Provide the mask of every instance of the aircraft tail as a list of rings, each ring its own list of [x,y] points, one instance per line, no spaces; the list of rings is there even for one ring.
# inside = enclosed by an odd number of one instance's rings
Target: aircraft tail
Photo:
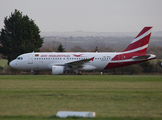
[[[144,27],[141,32],[137,35],[128,47],[123,51],[121,52],[128,53],[141,53],[146,54],[146,53],[148,46],[152,30],[152,27]]]

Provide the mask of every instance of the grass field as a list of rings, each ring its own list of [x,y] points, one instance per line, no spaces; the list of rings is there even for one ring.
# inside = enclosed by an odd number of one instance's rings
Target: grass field
[[[6,66],[8,61],[5,59],[0,59],[0,66],[4,67],[5,66]]]
[[[96,116],[93,120],[151,120],[162,119],[162,76],[151,76],[147,75],[139,76],[134,75],[127,76],[111,75],[109,76],[105,75],[101,76],[97,75],[92,76],[88,75],[82,76],[76,76],[64,75],[60,76],[44,75],[37,76],[39,75],[19,75],[8,76],[6,75],[2,76],[1,74],[0,79],[0,119],[11,120],[23,119],[28,120],[47,120],[52,119],[57,120],[61,119],[55,116],[58,111],[92,111],[96,112]],[[86,118],[67,118],[68,120],[75,119],[82,120]]]

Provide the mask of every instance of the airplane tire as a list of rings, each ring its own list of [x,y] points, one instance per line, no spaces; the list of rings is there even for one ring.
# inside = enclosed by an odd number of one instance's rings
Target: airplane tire
[[[76,75],[83,75],[81,73],[77,73]]]

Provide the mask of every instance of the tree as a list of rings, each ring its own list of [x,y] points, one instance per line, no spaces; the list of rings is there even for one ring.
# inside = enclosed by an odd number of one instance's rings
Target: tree
[[[58,47],[61,43],[57,41],[51,41],[51,42],[47,40],[44,39],[44,41],[43,45],[40,49],[41,52],[53,52],[57,51]]]
[[[153,66],[150,61],[148,61],[138,64],[143,68],[143,72],[148,73],[149,73],[153,70]]]
[[[99,52],[98,47],[96,45],[95,52]]]
[[[60,44],[57,50],[57,52],[65,52],[65,51],[62,44]]]
[[[19,55],[25,53],[35,51],[39,51],[39,49],[42,45],[43,41],[43,37],[42,39],[39,34],[40,32],[38,27],[34,22],[34,20],[30,19],[29,18],[27,15],[23,16],[21,12],[15,9],[14,13],[11,13],[11,16],[7,17],[4,18],[4,28],[1,29],[0,34],[0,52],[3,56],[4,59],[5,57],[8,61],[8,63]]]
[[[81,47],[77,45],[75,46],[70,50],[73,52],[85,52],[86,50]]]

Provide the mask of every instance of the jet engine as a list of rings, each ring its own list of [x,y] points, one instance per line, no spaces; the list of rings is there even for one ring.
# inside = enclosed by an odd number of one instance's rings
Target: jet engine
[[[52,74],[55,75],[59,75],[64,73],[64,66],[52,66]]]

